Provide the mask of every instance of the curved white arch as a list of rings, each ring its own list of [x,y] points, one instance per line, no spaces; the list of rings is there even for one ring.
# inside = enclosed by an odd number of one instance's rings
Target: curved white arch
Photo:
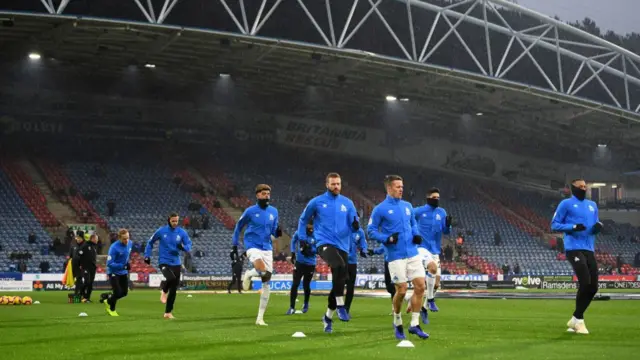
[[[479,73],[493,79],[504,80],[508,72],[524,57],[530,59],[551,91],[559,94],[584,98],[578,93],[594,80],[609,97],[607,103],[625,112],[640,113],[640,97],[636,98],[640,92],[640,56],[615,44],[537,12],[505,0],[465,0],[446,6],[441,6],[421,0],[393,0],[406,5],[406,19],[410,34],[410,46],[404,46],[407,42],[387,20],[379,6],[382,0],[325,0],[326,10],[310,6],[310,0],[286,0],[298,4],[327,47],[345,49],[352,38],[370,17],[378,18],[401,50],[407,61],[425,64],[450,35],[454,35],[474,62]],[[242,35],[251,36],[260,36],[260,31],[282,4],[284,0],[277,0],[271,6],[267,6],[267,0],[213,0],[219,2]],[[188,6],[189,2],[177,0],[165,0],[161,8],[154,7],[151,0],[132,0],[148,22],[154,24],[164,24],[175,6]],[[486,42],[485,54],[474,54],[457,28],[463,22],[477,26],[484,30]],[[506,8],[532,18],[542,24],[523,30],[515,30],[501,14],[498,8]],[[416,43],[415,15],[419,11],[435,12],[435,19],[431,25],[424,45]],[[544,69],[530,51],[536,47],[555,52],[557,59],[557,67]],[[498,33],[510,37],[509,43],[500,60],[494,59],[491,44],[491,33]],[[333,19],[338,17],[332,9],[338,1],[342,4],[351,4],[347,20],[342,29],[338,29]],[[63,14],[70,0],[62,0],[57,9],[49,0],[40,1],[49,14]],[[581,65],[571,74],[563,74],[563,58],[576,61]],[[436,26],[440,23],[445,23],[449,30],[437,40],[435,35]],[[355,19],[356,6],[368,6],[368,12],[360,19]],[[246,8],[252,6],[259,7],[255,19],[248,19]],[[513,48],[521,50],[515,60],[507,62],[507,56]],[[229,5],[232,1],[240,6],[240,14],[235,14]],[[578,37],[581,41],[570,41],[561,37],[566,33]],[[600,51],[597,55],[580,53],[577,48]],[[328,28],[319,24],[320,15],[328,21]],[[489,14],[499,19],[497,24],[488,20]],[[572,75],[570,83],[566,85],[564,75]],[[610,76],[606,83],[601,76],[602,72]],[[549,75],[550,70],[557,72],[557,79]],[[617,86],[617,90],[611,91],[611,86]],[[483,14],[473,13],[474,8]],[[622,96],[614,95],[623,92]]]

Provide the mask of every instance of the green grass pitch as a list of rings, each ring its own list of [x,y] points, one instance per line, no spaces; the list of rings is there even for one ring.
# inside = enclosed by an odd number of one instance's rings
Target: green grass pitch
[[[178,294],[174,321],[162,319],[164,309],[157,291],[135,290],[118,304],[119,317],[107,317],[102,304],[66,304],[66,292],[8,293],[0,295],[28,295],[39,301],[40,305],[0,306],[0,357],[13,360],[76,359],[279,359],[329,359],[333,360],[380,359],[610,359],[633,359],[640,355],[640,301],[594,301],[586,315],[586,322],[591,334],[584,336],[567,333],[565,325],[570,318],[574,302],[567,300],[439,300],[440,312],[431,315],[431,324],[423,327],[432,337],[428,340],[421,340],[406,333],[416,348],[396,348],[389,300],[356,297],[352,306],[352,321],[343,324],[335,317],[333,334],[323,333],[321,318],[326,306],[326,297],[312,296],[310,313],[287,316],[288,295],[272,294],[265,319],[269,327],[254,326],[259,301],[258,294],[195,294],[189,299],[185,293]],[[291,338],[292,333],[303,331],[307,338]],[[78,317],[79,312],[86,312],[89,317]],[[410,317],[405,314],[403,320],[407,325]]]

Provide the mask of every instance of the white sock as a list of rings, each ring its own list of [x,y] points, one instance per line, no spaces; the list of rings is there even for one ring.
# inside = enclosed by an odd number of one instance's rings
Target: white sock
[[[401,313],[394,313],[394,326],[398,326],[403,325],[402,320]]]
[[[262,292],[260,296],[258,319],[263,319],[264,314],[266,310],[270,295],[270,290],[269,283],[263,283],[262,286]]]
[[[336,300],[337,306],[344,306],[344,297],[342,296],[338,296],[340,297],[336,297]]]
[[[435,276],[429,273],[427,276],[426,280],[427,288],[427,299],[433,299],[435,295],[434,291],[435,285]]]
[[[335,312],[335,310],[327,309],[326,314],[325,314],[327,318],[332,319],[333,316]]]
[[[419,324],[419,317],[420,313],[418,312],[412,312],[411,319],[410,327],[418,326]]]

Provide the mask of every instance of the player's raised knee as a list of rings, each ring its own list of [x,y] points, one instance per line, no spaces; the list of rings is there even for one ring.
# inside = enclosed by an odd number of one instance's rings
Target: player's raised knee
[[[427,265],[427,269],[430,274],[436,275],[437,271],[437,265],[436,263],[432,261]]]
[[[262,282],[269,282],[271,280],[272,274],[272,273],[267,271],[267,272],[263,274],[261,278]]]

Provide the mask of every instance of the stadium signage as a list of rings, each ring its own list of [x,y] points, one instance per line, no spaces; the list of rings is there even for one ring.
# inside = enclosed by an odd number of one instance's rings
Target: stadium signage
[[[485,282],[489,280],[489,279],[488,275],[482,274],[466,274],[462,275],[441,275],[441,280],[444,281],[476,281]]]
[[[20,280],[22,281],[0,281],[0,291],[10,291],[21,292],[32,291],[33,282],[31,281],[26,281]]]
[[[274,291],[287,291],[291,290],[293,281],[287,280],[276,280],[278,281],[270,280],[270,289]],[[318,291],[327,291],[331,290],[332,285],[332,281],[320,281],[312,280],[310,286],[311,290]],[[252,289],[257,290],[261,289],[261,281],[252,281]],[[302,289],[302,283],[299,288]]]
[[[8,116],[0,117],[0,134],[9,135],[20,132],[25,133],[43,133],[58,134],[63,132],[63,124],[54,122],[38,121],[20,121]]]
[[[382,274],[358,274],[357,273],[355,286],[359,288],[363,288],[367,282],[382,282],[384,285],[384,275]]]
[[[64,273],[47,273],[43,274],[22,274],[22,280],[31,281],[44,281],[59,282],[63,279]],[[102,273],[98,273],[95,277],[94,281],[108,281],[106,274]],[[130,281],[137,281],[137,273],[130,274]]]
[[[517,286],[522,286],[528,288],[539,288],[543,281],[541,277],[538,277],[524,276],[522,277],[512,277],[512,279],[513,283]]]
[[[335,126],[323,124],[324,125],[305,123],[304,122],[291,120],[288,123],[285,130],[289,132],[301,134],[312,135],[318,137],[356,141],[367,141],[367,135],[366,130],[357,129],[349,127]]]
[[[0,273],[0,282],[5,281],[9,281],[22,280],[22,273],[16,272],[3,272],[5,273]]]
[[[603,282],[598,282],[598,289],[640,289],[640,281],[607,281]],[[577,289],[579,285],[578,282],[574,282],[558,281],[552,282],[544,281],[541,285],[541,289]]]

